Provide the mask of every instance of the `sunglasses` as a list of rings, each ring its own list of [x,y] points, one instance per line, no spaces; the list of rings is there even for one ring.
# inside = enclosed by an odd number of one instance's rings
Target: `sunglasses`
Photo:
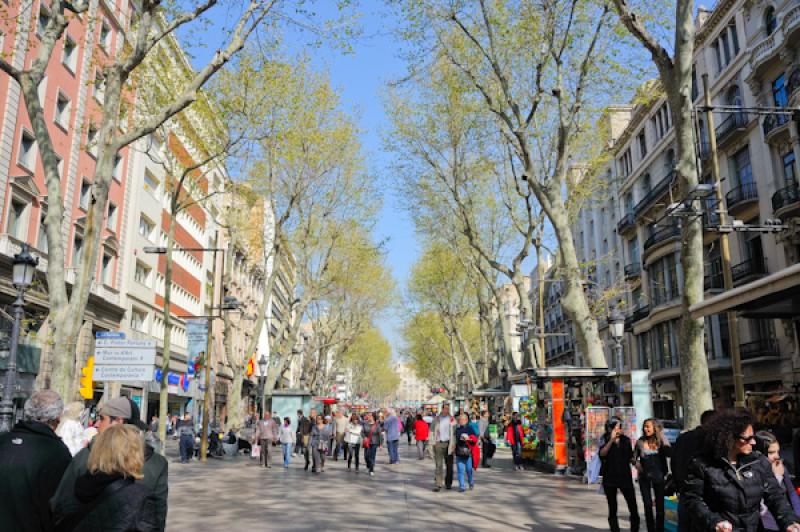
[[[751,436],[738,436],[738,439],[743,443],[749,443],[754,444],[756,443],[756,439],[754,435],[749,435]]]

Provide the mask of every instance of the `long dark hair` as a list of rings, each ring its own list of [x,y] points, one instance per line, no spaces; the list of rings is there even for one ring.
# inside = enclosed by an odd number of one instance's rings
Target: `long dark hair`
[[[711,458],[727,458],[729,450],[744,431],[753,424],[752,418],[748,412],[740,410],[734,410],[720,414],[703,426],[704,453]]]

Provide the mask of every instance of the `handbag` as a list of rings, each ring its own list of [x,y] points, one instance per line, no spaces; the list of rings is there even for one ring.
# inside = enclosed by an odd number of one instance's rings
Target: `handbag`
[[[462,458],[468,458],[472,455],[469,445],[465,442],[459,441],[456,446],[455,453],[457,457]]]
[[[252,446],[251,453],[251,457],[256,458],[260,457],[261,451],[261,447],[259,444],[255,444],[253,445]]]
[[[372,436],[377,426],[377,423],[375,423],[366,438],[364,438],[362,443],[364,448],[366,449],[370,448]]]

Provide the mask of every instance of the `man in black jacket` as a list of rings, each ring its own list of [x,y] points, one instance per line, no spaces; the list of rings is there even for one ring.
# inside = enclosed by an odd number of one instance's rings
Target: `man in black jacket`
[[[64,472],[70,463],[71,455],[67,447],[54,432],[64,408],[60,396],[52,390],[44,390],[35,393],[26,401],[24,409],[24,421],[17,423],[11,432],[0,435],[0,522],[0,530],[20,532],[49,531],[53,529],[53,520],[48,501],[55,491]]]
[[[151,489],[156,499],[156,512],[157,520],[161,530],[165,530],[167,511],[168,483],[168,465],[166,459],[158,453],[149,445],[144,444],[145,460],[143,471],[144,478],[137,481],[142,483]],[[76,511],[80,504],[75,495],[75,484],[77,479],[88,471],[87,465],[90,449],[85,447],[72,460],[62,478],[57,490],[50,503],[57,517],[67,515]],[[131,424],[142,430],[147,427],[139,419],[139,408],[131,399],[124,397],[119,397],[107,401],[100,407],[97,426],[99,433],[116,424]]]
[[[670,461],[670,466],[673,480],[678,491],[682,495],[690,461],[702,451],[703,437],[702,427],[712,420],[718,414],[713,410],[707,410],[701,415],[700,426],[679,435],[672,449],[672,455]],[[678,519],[679,523],[678,530],[684,532],[691,530],[691,524],[688,510],[685,503],[685,497],[680,496],[678,502]]]

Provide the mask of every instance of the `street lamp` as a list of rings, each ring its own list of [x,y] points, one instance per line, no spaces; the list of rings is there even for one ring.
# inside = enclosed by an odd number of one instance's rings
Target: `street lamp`
[[[20,324],[24,308],[24,293],[31,284],[39,259],[30,254],[28,244],[22,244],[21,251],[12,258],[12,282],[17,291],[16,298],[12,305],[14,319],[12,329],[9,358],[6,371],[2,402],[0,402],[0,433],[8,432],[12,429],[13,407],[13,393],[16,386],[17,362],[17,357],[19,338]]]
[[[267,359],[263,353],[258,360],[257,364],[259,368],[259,392],[261,407],[261,412],[263,416],[265,406],[265,402],[264,389],[266,380],[266,376],[268,363]]]
[[[610,336],[614,342],[616,357],[617,372],[619,403],[621,407],[623,401],[621,375],[623,367],[622,340],[624,332],[624,317],[617,308],[614,308],[607,320],[609,329]]]

